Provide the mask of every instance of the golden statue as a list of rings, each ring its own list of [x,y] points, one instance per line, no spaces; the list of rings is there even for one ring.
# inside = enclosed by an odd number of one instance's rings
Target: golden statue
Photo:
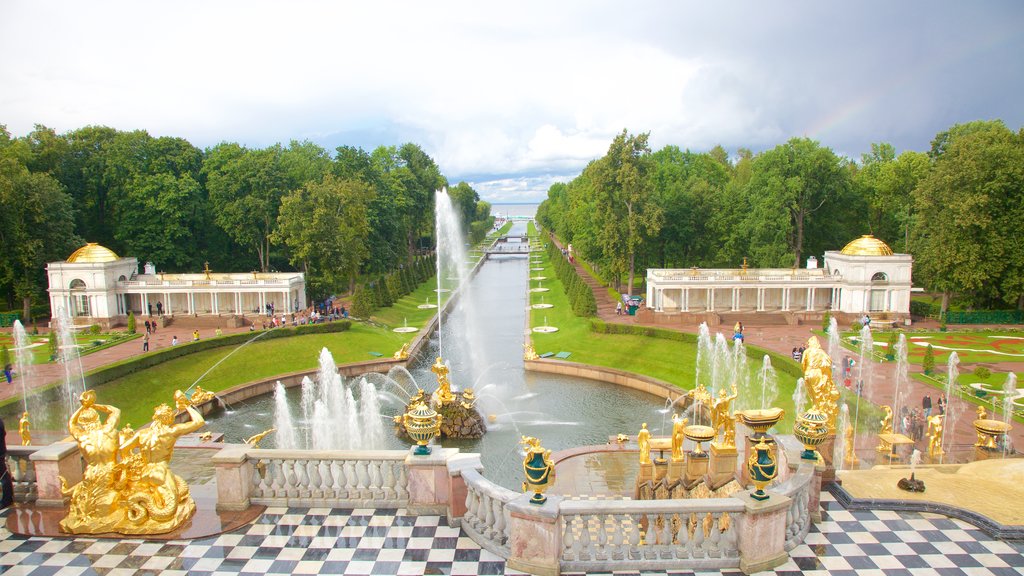
[[[884,416],[880,424],[879,435],[893,434],[893,413],[891,407],[887,405],[883,405]],[[883,439],[880,439],[879,444],[876,448],[877,451],[882,452],[890,452],[892,449],[892,445]]]
[[[643,422],[642,427],[637,436],[637,440],[639,448],[639,462],[642,464],[647,464],[651,463],[650,454],[650,441],[651,435],[647,428],[647,424]]]
[[[438,404],[443,405],[450,403],[454,400],[454,396],[451,391],[451,384],[448,376],[449,372],[449,368],[443,361],[440,355],[431,367],[431,371],[437,375],[438,385],[438,390],[433,394]]]
[[[693,400],[694,402],[710,407],[710,405],[712,398],[710,393],[703,384],[698,382],[693,390],[691,390],[688,394]]]
[[[986,408],[982,405],[978,405],[977,410],[977,418],[978,420],[982,420],[987,419],[987,413]]]
[[[393,358],[397,360],[407,360],[409,357],[409,343],[404,343],[400,349],[394,353]]]
[[[264,431],[254,435],[245,440],[244,443],[248,445],[253,448],[259,448],[259,443],[268,435],[276,431],[276,428],[271,428]]]
[[[945,454],[942,448],[943,420],[944,415],[940,414],[929,416],[928,421],[927,435],[929,440],[928,447],[928,453],[930,457],[937,457]]]
[[[683,432],[688,422],[688,418],[680,418],[678,414],[673,414],[672,418],[671,457],[673,462],[679,462],[684,460],[682,448],[685,437]]]
[[[100,533],[116,531],[126,516],[121,496],[114,483],[119,480],[122,472],[116,462],[119,445],[117,425],[120,417],[120,410],[113,406],[96,404],[96,393],[92,390],[87,390],[80,395],[80,407],[73,413],[68,422],[69,432],[77,442],[86,465],[82,481],[69,488],[64,478],[60,477],[62,494],[70,497],[70,505],[67,517],[60,522],[60,530],[71,533]],[[100,420],[100,411],[107,414],[105,423]]]
[[[734,383],[731,390],[732,392],[731,396],[724,388],[720,391],[718,398],[712,399],[711,410],[711,425],[715,432],[716,439],[720,429],[723,433],[723,444],[729,444],[724,440],[725,432],[729,425],[728,422],[732,419],[730,413],[730,405],[738,396],[737,388]]]
[[[461,392],[462,398],[462,402],[459,402],[464,409],[468,410],[472,409],[475,403],[476,398],[474,393],[471,388],[467,388]]]
[[[523,436],[520,443],[526,448],[523,466],[526,479],[523,483],[523,491],[531,490],[535,493],[529,502],[539,505],[543,504],[547,499],[543,494],[554,480],[555,467],[551,459],[551,450],[545,450],[540,444],[540,440],[536,438]]]
[[[723,421],[723,427],[724,431],[723,440],[723,447],[735,447],[736,418],[735,415],[727,415]]]
[[[122,432],[131,436],[122,443],[117,426],[121,411],[114,407],[96,404],[96,393],[89,389],[80,396],[81,407],[69,418],[69,430],[78,443],[86,465],[83,480],[69,489],[65,480],[61,478],[62,492],[72,497],[68,515],[59,523],[62,531],[78,534],[96,534],[110,532],[125,534],[159,534],[174,530],[194,513],[195,505],[190,496],[187,484],[171,472],[168,466],[176,439],[201,427],[205,422],[180,390],[175,393],[176,406],[189,412],[191,422],[174,425],[174,411],[164,403],[155,409],[153,424],[135,433],[128,426]],[[106,422],[100,422],[99,412],[107,412]]]
[[[839,392],[832,378],[832,361],[828,354],[821,348],[816,336],[811,336],[808,341],[808,345],[802,357],[802,366],[806,389],[816,409],[827,416],[828,429],[830,434],[835,434],[838,411]]]
[[[119,447],[123,445],[134,435],[135,431],[130,424],[126,424],[121,430],[118,434],[118,445]],[[119,449],[119,454],[122,460],[127,456],[127,452],[121,452]]]
[[[196,386],[192,394],[190,401],[192,405],[199,405],[214,399],[215,395],[211,392],[203,389],[199,386]]]
[[[19,421],[19,432],[23,446],[27,446],[31,444],[31,430],[29,418],[29,413],[25,411]]]
[[[539,359],[539,354],[538,356],[533,345],[531,344],[524,344],[524,360],[535,360]]]
[[[854,441],[854,430],[853,426],[848,424],[844,433],[844,460],[847,466],[855,466],[859,464],[859,459],[856,455]]]

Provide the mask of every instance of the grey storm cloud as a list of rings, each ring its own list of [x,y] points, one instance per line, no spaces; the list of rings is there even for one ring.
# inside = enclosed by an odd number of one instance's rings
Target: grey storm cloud
[[[651,145],[705,150],[715,145],[762,150],[799,136],[811,137],[853,159],[881,140],[903,149],[925,150],[934,135],[956,123],[998,117],[1015,129],[1024,124],[1024,108],[1019,97],[1024,79],[1024,5],[1018,2],[880,1],[845,3],[788,0],[777,2],[514,2],[198,2],[46,2],[10,0],[0,7],[0,73],[0,122],[18,136],[39,123],[64,131],[94,123],[183,137],[202,147],[233,140],[253,147],[305,138],[325,146],[420,143],[453,181],[466,179],[497,200],[542,198],[548,185],[576,174],[623,129],[651,133]]]

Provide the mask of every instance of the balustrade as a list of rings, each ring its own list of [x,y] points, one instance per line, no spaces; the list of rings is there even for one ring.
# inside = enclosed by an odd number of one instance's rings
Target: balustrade
[[[814,471],[813,466],[801,466],[790,478],[774,487],[772,491],[791,498],[791,502],[787,511],[786,520],[785,550],[789,551],[802,543],[808,532],[811,524],[811,510],[809,509],[810,493]]]
[[[37,450],[39,446],[10,446],[7,450],[7,467],[13,482],[15,500],[19,502],[32,502],[36,500],[37,494],[36,474],[34,466],[30,459],[31,454]]]
[[[254,463],[250,496],[252,503],[274,505],[314,505],[384,507],[400,507],[408,504],[409,496],[404,451],[300,451],[255,449],[247,452],[248,458]]]
[[[464,469],[461,473],[467,487],[466,512],[461,521],[461,527],[470,534],[473,539],[490,551],[503,557],[507,557],[509,552],[508,543],[511,536],[510,529],[510,516],[506,505],[520,494],[497,485],[483,477],[479,472],[473,469]]]

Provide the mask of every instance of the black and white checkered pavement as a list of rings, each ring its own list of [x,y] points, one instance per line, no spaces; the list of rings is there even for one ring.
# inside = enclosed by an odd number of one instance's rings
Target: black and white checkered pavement
[[[213,576],[230,575],[345,574],[419,575],[432,574],[473,575],[519,573],[506,570],[504,560],[480,548],[458,528],[449,528],[442,517],[410,516],[403,509],[270,508],[251,526],[211,538],[189,541],[151,542],[135,539],[113,540],[89,538],[23,538],[0,528],[0,573],[38,576],[94,574],[112,576],[146,574]],[[774,572],[779,575],[892,576],[1019,576],[1024,574],[1024,548],[993,539],[967,523],[935,515],[915,513],[845,511],[828,493],[822,493],[823,521],[810,532],[805,543],[791,552],[791,560]],[[667,574],[657,573],[617,572],[613,574]],[[671,575],[695,573],[669,571]]]

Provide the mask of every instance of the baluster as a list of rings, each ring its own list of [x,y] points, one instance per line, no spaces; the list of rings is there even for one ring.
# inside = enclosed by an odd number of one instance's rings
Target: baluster
[[[659,515],[659,518],[662,524],[659,537],[660,551],[660,557],[663,559],[668,559],[672,558],[672,517],[664,515]]]
[[[726,529],[721,533],[720,546],[723,557],[736,558],[738,554],[735,527],[735,519],[729,516]]]
[[[676,553],[677,557],[683,559],[691,557],[690,552],[690,538],[685,514],[675,514],[673,520],[676,526]]]
[[[629,536],[628,542],[629,547],[626,555],[626,559],[640,559],[642,556],[641,545],[642,537],[641,533],[642,527],[640,514],[629,515],[632,521],[632,529]]]
[[[357,460],[355,465],[357,480],[357,486],[358,498],[362,500],[368,500],[371,496],[369,489],[369,475],[367,469],[367,462],[363,460]]]
[[[594,552],[592,544],[592,539],[590,533],[590,516],[581,515],[581,529],[579,537],[580,551],[580,560],[592,560],[594,557]]]
[[[310,498],[310,479],[308,469],[309,460],[293,460],[292,462],[296,475],[296,479],[299,497],[306,498]]]
[[[501,509],[502,509],[503,525],[503,531],[501,543],[504,545],[508,543],[511,539],[511,513],[509,509],[506,505],[502,504]]]
[[[409,495],[407,481],[407,471],[404,462],[397,462],[395,465],[398,471],[398,481],[396,485],[399,500],[408,501]]]
[[[296,468],[296,461],[293,459],[288,459],[283,461],[283,467],[285,471],[285,475],[286,485],[285,487],[286,495],[290,498],[298,497],[300,484]]]
[[[491,504],[495,519],[494,533],[493,540],[501,544],[505,544],[504,540],[506,525],[506,519],[504,514],[503,503],[499,498],[491,498]]]
[[[342,461],[336,460],[331,460],[329,465],[330,471],[331,483],[330,487],[331,491],[331,499],[340,500],[344,498],[344,473],[342,465]]]
[[[709,557],[716,558],[721,557],[720,543],[721,529],[720,531],[721,515],[709,515],[712,519],[710,526],[710,530],[708,538],[707,553]]]
[[[624,545],[626,540],[624,533],[626,529],[627,515],[610,515],[612,539],[610,555],[610,558],[614,560],[622,560],[629,557],[628,547]]]
[[[344,499],[353,500],[357,497],[355,492],[358,481],[356,476],[355,467],[352,461],[348,460],[344,460],[343,467],[345,479],[345,494]]]
[[[467,507],[466,518],[470,527],[472,527],[475,531],[480,532],[480,521],[479,512],[480,500],[478,492],[473,486],[469,486],[467,492]]]
[[[394,461],[388,461],[384,463],[383,470],[383,490],[385,499],[390,500],[395,500],[397,497],[397,492],[395,488]]]
[[[319,487],[322,498],[333,498],[333,477],[331,467],[331,460],[321,459],[318,463],[318,474],[320,478]]]
[[[605,519],[603,514],[598,514],[592,517],[593,520],[596,524],[597,547],[595,553],[596,560],[605,560],[608,558],[607,551],[607,533],[605,523]]]
[[[563,517],[562,553],[562,560],[567,561],[573,561],[576,557],[575,553],[576,541],[574,535],[574,527],[576,516],[570,516],[568,515]]]
[[[483,526],[484,531],[483,534],[489,540],[494,540],[495,533],[494,528],[495,520],[494,509],[491,503],[491,499],[490,494],[482,493],[481,496],[483,511],[482,509],[484,525]]]
[[[310,497],[320,499],[323,497],[322,481],[319,471],[320,460],[307,460],[305,468],[308,479],[309,492]]]
[[[699,559],[706,557],[706,551],[704,547],[705,539],[705,534],[703,522],[699,520],[696,520],[692,538],[691,546],[692,556]]]
[[[273,482],[272,486],[273,490],[273,497],[278,498],[287,498],[287,478],[283,460],[265,460],[266,465],[273,467]]]
[[[370,488],[372,497],[376,502],[384,498],[383,483],[383,476],[381,472],[382,461],[369,461]]]

